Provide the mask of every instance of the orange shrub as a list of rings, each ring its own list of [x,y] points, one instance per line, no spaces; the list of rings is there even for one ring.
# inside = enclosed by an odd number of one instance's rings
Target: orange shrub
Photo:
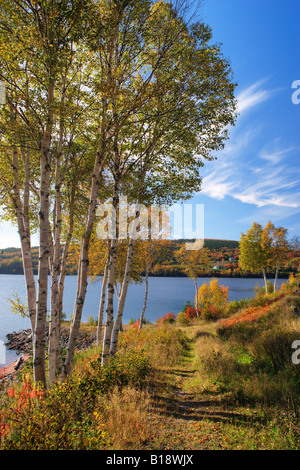
[[[272,304],[286,295],[283,292],[281,295],[277,295],[277,297],[273,299],[267,299],[263,306],[255,307],[250,307],[245,310],[239,314],[231,318],[224,320],[220,320],[220,324],[224,327],[229,327],[238,323],[246,323],[255,321],[259,318],[269,313]]]

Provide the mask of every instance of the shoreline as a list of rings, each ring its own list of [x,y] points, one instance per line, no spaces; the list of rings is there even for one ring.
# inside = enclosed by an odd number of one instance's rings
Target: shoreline
[[[24,354],[14,361],[1,368],[0,369],[0,383],[9,379],[12,380],[15,378],[22,365],[29,360],[31,356],[28,354]]]
[[[6,335],[7,340],[5,343],[6,348],[13,351],[19,355],[18,358],[0,368],[0,383],[5,380],[14,378],[22,365],[32,357],[32,334],[31,329],[23,329]],[[79,350],[91,347],[96,344],[96,333],[80,331],[76,343],[76,349]],[[68,342],[69,336],[68,329],[64,327],[61,330],[61,338],[60,336],[61,347],[66,347]],[[47,337],[46,339],[46,345],[47,343]]]

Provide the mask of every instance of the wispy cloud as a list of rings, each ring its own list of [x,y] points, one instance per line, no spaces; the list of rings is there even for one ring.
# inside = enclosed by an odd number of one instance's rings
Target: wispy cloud
[[[260,157],[265,160],[269,161],[272,163],[277,163],[284,159],[287,155],[287,154],[295,149],[295,147],[290,147],[286,148],[280,147],[280,138],[277,138],[272,141],[266,145],[264,147],[261,151],[260,153]]]
[[[278,165],[276,164],[286,156],[290,149],[282,150],[277,152],[282,156],[280,160],[272,159],[266,159],[264,164],[259,166],[258,168],[254,166],[259,160],[245,160],[241,155],[231,154],[230,158],[227,157],[225,161],[207,174],[203,179],[202,188],[202,193],[213,198],[220,200],[230,196],[244,203],[254,205],[259,208],[266,206],[271,206],[296,208],[300,208],[300,172],[298,168],[284,164]]]
[[[273,208],[275,213],[297,213],[300,209],[300,169],[293,164],[293,158],[295,158],[295,147],[283,144],[280,137],[262,144],[263,133],[261,125],[250,126],[248,120],[242,124],[239,119],[231,138],[213,168],[210,163],[205,169],[201,193],[213,198],[221,200],[228,196],[259,209],[266,208],[271,213]],[[267,80],[261,80],[252,85],[238,95],[239,109],[241,116],[248,110],[269,99],[273,94],[275,90],[267,90],[264,86]]]
[[[262,88],[266,81],[266,79],[258,81],[244,90],[239,93],[237,97],[238,104],[237,109],[238,113],[242,114],[251,108],[267,100],[274,94],[274,90],[269,90]]]

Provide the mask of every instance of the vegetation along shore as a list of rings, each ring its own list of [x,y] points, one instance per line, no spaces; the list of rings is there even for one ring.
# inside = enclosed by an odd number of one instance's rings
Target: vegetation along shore
[[[96,325],[81,324],[79,337],[87,339],[78,344],[73,375],[66,381],[55,385],[47,391],[32,381],[32,357],[22,363],[13,380],[5,379],[1,384],[0,449],[80,449],[119,450],[219,450],[223,449],[266,450],[299,450],[300,434],[299,420],[300,364],[300,351],[292,346],[299,337],[300,325],[300,295],[298,278],[293,277],[276,292],[266,295],[262,290],[252,299],[228,302],[224,288],[213,282],[201,291],[201,308],[190,305],[176,315],[168,313],[153,324],[145,323],[139,329],[139,322],[124,326],[120,336],[120,346],[116,355],[105,366],[101,366],[101,348],[87,342],[96,336]]]

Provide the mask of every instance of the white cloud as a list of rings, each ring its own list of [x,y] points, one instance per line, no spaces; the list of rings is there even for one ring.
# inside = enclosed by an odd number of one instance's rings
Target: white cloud
[[[258,81],[241,92],[239,94],[237,97],[238,104],[237,109],[238,113],[242,114],[251,108],[258,105],[263,102],[269,99],[273,95],[274,91],[270,90],[263,89],[262,86],[266,81],[265,79]]]
[[[220,176],[214,172],[208,176],[203,179],[202,185],[203,189],[202,193],[219,200],[223,199],[227,195],[232,193],[234,189],[234,184],[229,180],[229,173],[220,175]]]
[[[269,143],[261,150],[260,155],[261,158],[268,161],[272,163],[277,163],[284,159],[285,157],[288,158],[287,154],[295,149],[295,147],[284,148],[280,147],[280,138],[275,139]]]
[[[229,196],[244,203],[260,209],[266,207],[273,208],[282,214],[286,211],[296,213],[300,210],[300,172],[293,162],[295,155],[295,147],[283,144],[280,137],[267,142],[263,145],[256,143],[261,141],[263,126],[250,127],[246,121],[242,127],[239,118],[230,140],[223,151],[221,157],[216,163],[212,162],[204,168],[204,175],[201,193],[219,200]],[[275,90],[267,90],[262,87],[266,80],[260,80],[249,87],[238,95],[239,111],[243,113],[266,100],[273,94]]]

